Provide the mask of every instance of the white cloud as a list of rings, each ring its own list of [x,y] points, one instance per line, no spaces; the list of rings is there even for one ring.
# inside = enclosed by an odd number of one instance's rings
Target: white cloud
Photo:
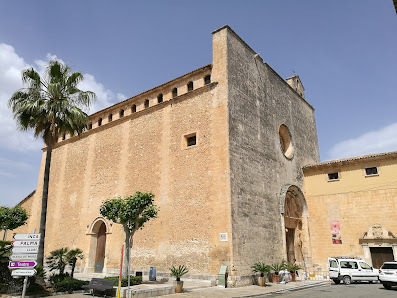
[[[362,155],[374,153],[380,153],[393,151],[397,151],[397,122],[375,131],[368,132],[362,135],[355,138],[346,140],[338,143],[333,146],[329,151],[329,155],[330,159],[337,159]]]
[[[24,132],[17,130],[16,125],[11,112],[8,106],[8,100],[16,90],[22,87],[21,75],[21,71],[32,66],[25,62],[24,59],[17,54],[12,46],[0,42],[0,140],[1,138],[0,148],[23,152],[37,150],[43,146],[43,142],[39,139],[35,139],[32,132]],[[95,92],[97,96],[97,101],[88,112],[92,113],[109,106],[117,102],[126,98],[123,94],[114,94],[111,90],[107,89],[100,83],[96,81],[94,76],[90,74],[84,74],[85,80],[78,86],[83,90],[89,90]],[[42,75],[49,60],[56,58],[63,63],[63,61],[52,54],[48,54],[44,60],[39,59],[34,61],[36,70]],[[73,70],[78,71],[78,69],[71,69]]]

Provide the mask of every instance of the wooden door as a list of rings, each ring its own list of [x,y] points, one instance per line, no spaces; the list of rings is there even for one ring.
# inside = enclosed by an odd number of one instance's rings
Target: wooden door
[[[370,247],[371,254],[372,260],[372,264],[374,268],[378,268],[378,269],[382,266],[384,262],[390,261],[394,261],[394,259],[392,247]]]
[[[102,273],[102,272],[104,265],[105,252],[106,242],[106,227],[104,223],[102,223],[98,231],[97,240],[96,252],[95,261],[95,273]]]

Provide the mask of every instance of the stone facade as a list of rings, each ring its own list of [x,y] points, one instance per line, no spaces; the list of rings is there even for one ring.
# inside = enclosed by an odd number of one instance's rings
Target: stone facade
[[[379,253],[385,253],[397,260],[397,224],[396,220],[397,196],[397,152],[381,154],[376,154],[310,165],[303,168],[307,203],[309,208],[310,216],[309,226],[311,239],[311,253],[314,266],[327,270],[327,257],[350,256],[360,257],[369,263],[379,267],[379,262],[374,262],[373,258],[377,258]],[[331,223],[339,222],[340,234],[334,244],[332,237]],[[366,174],[366,168],[377,167],[377,174]],[[328,177],[328,174],[338,173],[338,177],[334,176]]]
[[[186,264],[192,277],[202,275],[214,279],[221,265],[227,265],[231,283],[238,284],[251,283],[251,265],[259,261],[270,263],[287,259],[286,227],[294,229],[299,225],[308,244],[307,220],[293,219],[285,210],[287,197],[301,207],[297,216],[307,216],[306,203],[302,192],[303,182],[302,166],[319,162],[319,157],[314,110],[299,93],[284,80],[267,64],[227,25],[213,32],[213,63],[94,114],[90,116],[90,129],[79,136],[66,136],[60,139],[52,154],[45,248],[45,255],[59,247],[81,248],[86,256],[78,265],[78,270],[88,273],[94,272],[99,226],[104,223],[106,230],[105,258],[103,272],[114,275],[119,268],[120,250],[124,240],[124,233],[120,226],[104,220],[99,214],[99,207],[104,200],[116,196],[126,196],[138,191],[155,193],[156,204],[160,207],[159,217],[148,224],[136,234],[131,255],[132,270],[148,270],[149,266],[156,266],[159,272],[167,271],[171,265]],[[45,154],[44,150],[36,193],[22,204],[32,215],[27,224],[14,232],[27,232],[39,227],[39,215]],[[186,146],[191,135],[196,137],[196,145]],[[193,81],[193,91],[187,86]]]

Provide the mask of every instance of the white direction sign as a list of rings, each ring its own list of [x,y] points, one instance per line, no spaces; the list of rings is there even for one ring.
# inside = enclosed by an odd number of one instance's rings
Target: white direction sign
[[[10,260],[14,261],[18,261],[29,260],[33,261],[37,260],[37,254],[14,254],[10,256]]]
[[[31,233],[33,234],[16,234],[12,237],[16,240],[40,240],[41,234],[37,234]]]
[[[34,269],[18,269],[11,271],[11,275],[14,276],[31,276],[35,275],[37,271]]]
[[[12,244],[15,247],[30,247],[39,246],[39,240],[19,240],[12,242]]]
[[[29,254],[38,253],[38,247],[13,247],[12,249],[12,253],[15,254],[21,253],[24,254]]]

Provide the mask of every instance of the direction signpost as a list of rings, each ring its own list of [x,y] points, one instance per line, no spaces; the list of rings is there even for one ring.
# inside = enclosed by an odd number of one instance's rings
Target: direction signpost
[[[10,256],[10,260],[13,261],[24,261],[33,260],[37,260],[37,254],[14,254]]]
[[[34,269],[16,269],[18,270],[13,270],[11,273],[12,276],[24,276],[26,277],[35,275],[38,272]],[[23,290],[26,291],[26,289]]]
[[[37,264],[37,256],[40,238],[42,234],[36,234],[34,230],[32,234],[15,234],[13,237],[15,241],[12,242],[13,249],[12,250],[11,260],[9,263],[9,269],[12,270],[11,275],[14,276],[25,276],[22,294],[22,298],[25,298],[26,289],[28,277],[36,274],[37,272],[34,268]]]

